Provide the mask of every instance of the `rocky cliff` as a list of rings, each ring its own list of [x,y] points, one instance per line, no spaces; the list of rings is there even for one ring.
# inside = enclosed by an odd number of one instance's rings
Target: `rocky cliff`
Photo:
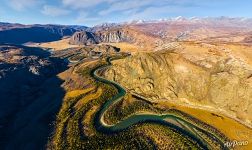
[[[216,110],[220,110],[233,117],[241,120],[245,123],[251,123],[252,119],[252,79],[251,77],[252,71],[251,67],[244,64],[234,58],[224,57],[211,57],[207,56],[207,57],[198,61],[189,59],[179,54],[167,51],[158,51],[160,52],[148,53],[140,53],[122,60],[113,61],[113,65],[105,74],[106,77],[121,84],[133,93],[136,93],[157,102],[161,100],[170,101],[177,103],[181,103],[198,107],[214,108]]]
[[[140,47],[144,48],[155,47],[155,45],[160,39],[157,38],[151,35],[146,35],[145,33],[129,28],[126,26],[122,27],[117,27],[109,28],[105,30],[95,30],[78,32],[76,33],[71,37],[70,44],[77,45],[89,45],[101,43],[127,43],[134,44]]]
[[[115,43],[124,42],[128,42],[130,43],[134,41],[134,37],[130,35],[131,34],[127,31],[122,30],[124,29],[112,29],[114,30],[109,30],[94,32],[83,31],[81,32],[77,32],[72,36],[70,40],[70,44],[77,45],[89,45],[101,43]]]
[[[71,38],[69,42],[70,44],[77,45],[89,45],[96,44],[98,43],[96,35],[94,33],[85,31],[81,31],[83,32],[78,32],[74,33],[74,34]]]
[[[117,29],[113,30],[110,30],[97,32],[96,34],[99,40],[99,42],[110,43],[127,42],[132,43],[130,42],[134,42],[134,37],[132,36],[131,35],[129,31],[121,29]]]

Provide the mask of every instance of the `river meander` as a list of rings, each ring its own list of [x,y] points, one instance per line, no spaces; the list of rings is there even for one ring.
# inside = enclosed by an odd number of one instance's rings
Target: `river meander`
[[[228,149],[228,148],[224,146],[225,141],[214,133],[208,131],[203,128],[193,124],[188,121],[180,116],[176,116],[175,114],[155,114],[147,113],[145,114],[141,113],[137,113],[115,124],[107,124],[105,120],[104,119],[104,115],[109,108],[119,101],[125,96],[126,92],[126,91],[120,84],[113,81],[108,80],[98,74],[99,71],[108,67],[111,66],[111,58],[107,58],[107,64],[94,69],[91,73],[94,78],[98,81],[102,82],[102,83],[111,85],[115,87],[118,91],[119,92],[115,95],[104,104],[98,112],[95,117],[95,125],[97,130],[104,133],[109,134],[111,134],[122,131],[127,129],[133,125],[140,123],[155,123],[167,126],[168,127],[174,129],[184,135],[188,136],[194,140],[204,149],[212,149],[211,145],[196,131],[199,131],[203,133],[216,142],[220,145],[221,149]]]

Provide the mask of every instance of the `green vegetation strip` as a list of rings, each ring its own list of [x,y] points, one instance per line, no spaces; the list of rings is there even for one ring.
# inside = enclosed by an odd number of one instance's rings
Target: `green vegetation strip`
[[[221,145],[220,141],[212,139],[217,137],[210,134],[210,137],[205,130],[201,130],[196,123],[192,124],[189,124],[190,132],[180,128],[170,122],[171,118],[179,123],[178,118],[186,118],[187,121],[182,120],[183,124],[186,123],[187,127],[189,122],[193,122],[196,120],[191,120],[187,115],[187,117],[175,114],[173,115],[157,115],[155,114],[165,113],[156,109],[151,104],[143,103],[140,101],[136,101],[129,106],[124,107],[121,116],[114,116],[118,113],[113,113],[116,108],[120,109],[120,103],[126,92],[120,85],[112,81],[104,79],[104,81],[97,79],[100,76],[95,77],[95,74],[99,73],[111,65],[111,58],[108,58],[107,61],[103,59],[97,62],[97,63],[94,67],[88,66],[84,69],[79,70],[79,73],[86,79],[90,80],[93,86],[96,86],[96,90],[65,100],[58,115],[54,133],[50,143],[48,143],[48,149],[60,150],[67,149],[215,149]],[[81,100],[86,97],[90,97],[90,95],[96,93],[98,88],[102,88],[102,94],[98,97],[89,100],[76,108],[75,105]],[[144,112],[147,110],[154,113],[152,114],[135,114],[135,112],[140,111]],[[87,118],[91,119],[86,122],[82,122]],[[203,143],[205,139],[209,143],[207,144]],[[89,77],[92,73],[93,78]],[[167,114],[172,113],[168,111]],[[104,122],[108,120],[111,122]],[[98,81],[95,81],[94,78]]]
[[[195,129],[200,131],[213,139],[217,140],[217,141],[221,146],[222,149],[226,149],[228,148],[224,146],[224,144],[223,140],[216,136],[212,133],[208,132],[203,129],[198,127],[187,121],[172,114],[159,115],[157,114],[136,114],[131,116],[126,119],[119,122],[115,124],[107,124],[105,120],[104,121],[104,116],[108,109],[123,98],[126,94],[126,90],[117,83],[113,81],[110,81],[98,75],[98,72],[103,69],[109,67],[111,64],[111,58],[107,59],[108,64],[106,65],[101,66],[95,69],[91,72],[93,77],[97,80],[106,84],[112,85],[117,88],[118,92],[118,94],[117,94],[107,101],[100,109],[95,117],[95,125],[97,130],[108,134],[117,133],[126,129],[138,123],[149,122],[153,122],[169,126],[189,136],[193,139],[197,141],[203,148],[208,149],[212,149],[212,148],[209,144],[205,142],[204,138],[197,133],[196,134]],[[173,121],[182,123],[187,126],[190,130],[183,128],[177,126],[171,122],[168,122],[164,120],[168,118],[173,120]]]

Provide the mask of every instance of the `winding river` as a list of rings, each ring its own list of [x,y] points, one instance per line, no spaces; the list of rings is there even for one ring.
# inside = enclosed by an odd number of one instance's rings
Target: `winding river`
[[[212,133],[205,130],[204,129],[193,124],[184,119],[173,114],[152,114],[148,113],[144,114],[143,113],[135,114],[115,124],[107,124],[105,120],[104,119],[104,115],[108,109],[121,100],[125,96],[126,92],[126,90],[119,84],[113,81],[108,80],[99,75],[98,73],[100,70],[108,68],[111,64],[112,58],[108,57],[110,58],[107,58],[107,64],[94,69],[91,73],[92,75],[96,80],[106,84],[113,85],[118,90],[118,94],[114,95],[112,98],[105,102],[105,103],[97,113],[95,117],[95,126],[98,131],[108,134],[111,134],[119,132],[124,130],[138,123],[146,123],[146,122],[162,124],[174,129],[184,135],[188,136],[199,144],[202,148],[207,149],[213,149],[197,131],[199,131],[203,133],[209,137],[213,140],[220,144],[222,150],[223,149],[228,149],[224,144],[225,141],[218,136]]]

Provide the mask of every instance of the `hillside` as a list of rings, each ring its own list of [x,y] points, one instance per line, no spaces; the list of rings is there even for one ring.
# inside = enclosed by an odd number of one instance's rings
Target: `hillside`
[[[103,43],[128,43],[139,46],[137,47],[139,48],[143,48],[147,50],[153,49],[158,41],[160,41],[160,39],[156,37],[151,35],[147,35],[147,34],[143,32],[139,32],[139,31],[133,28],[130,28],[126,26],[125,27],[121,27],[115,26],[116,27],[109,28],[106,30],[101,30],[95,29],[98,30],[93,32],[91,31],[87,31],[77,32],[70,38],[69,43],[73,45],[89,45]]]
[[[66,69],[67,65],[64,61],[57,58],[50,58],[50,54],[42,49],[13,45],[0,45],[0,92],[1,96],[0,101],[0,126],[1,124],[0,133],[1,134],[0,141],[0,149],[16,149],[17,147],[21,147],[25,149],[44,147],[47,141],[46,137],[49,136],[53,128],[50,124],[55,118],[56,114],[60,108],[61,102],[65,92],[60,86],[63,82],[63,81],[55,75]]]
[[[252,78],[252,47],[251,43],[252,19],[223,17],[215,18],[188,18],[178,17],[176,18],[146,21],[142,20],[120,23],[107,23],[88,28],[80,26],[46,25],[28,25],[4,23],[0,23],[0,43],[16,43],[14,44],[0,44],[0,149],[47,149],[51,150],[60,149],[135,149],[212,149],[221,150],[226,149],[243,150],[250,150],[252,146]],[[243,146],[229,146],[233,141],[242,142]]]
[[[71,26],[55,25],[27,25],[17,24],[4,23],[0,24],[0,43],[2,44],[6,43],[13,44],[22,44],[26,43],[31,42],[37,43],[54,41],[59,40],[65,36],[70,36],[73,34],[77,31],[86,29],[86,27]]]
[[[190,19],[182,18],[171,19],[156,21],[145,21],[139,22],[139,21],[117,24],[104,24],[90,28],[86,31],[82,32],[78,32],[73,35],[70,40],[69,43],[73,45],[86,45],[102,43],[129,43],[133,45],[138,47],[138,49],[144,49],[147,51],[159,50],[166,46],[167,43],[179,41],[196,41],[209,43],[210,42],[226,43],[231,42],[236,43],[251,44],[250,39],[252,21],[250,19],[236,18],[231,18],[221,17],[219,18],[194,18]]]
[[[252,71],[251,60],[237,53],[235,46],[229,49],[227,45],[219,46],[201,43],[200,44],[186,43],[181,42],[179,47],[171,50],[168,49],[151,53],[138,53],[124,60],[115,61],[112,68],[108,70],[105,76],[120,83],[130,91],[136,93],[154,101],[167,101],[200,107],[212,108],[218,111],[224,110],[225,114],[237,119],[251,126],[252,120],[251,103],[251,77]],[[251,52],[252,48],[247,46],[247,50]]]

